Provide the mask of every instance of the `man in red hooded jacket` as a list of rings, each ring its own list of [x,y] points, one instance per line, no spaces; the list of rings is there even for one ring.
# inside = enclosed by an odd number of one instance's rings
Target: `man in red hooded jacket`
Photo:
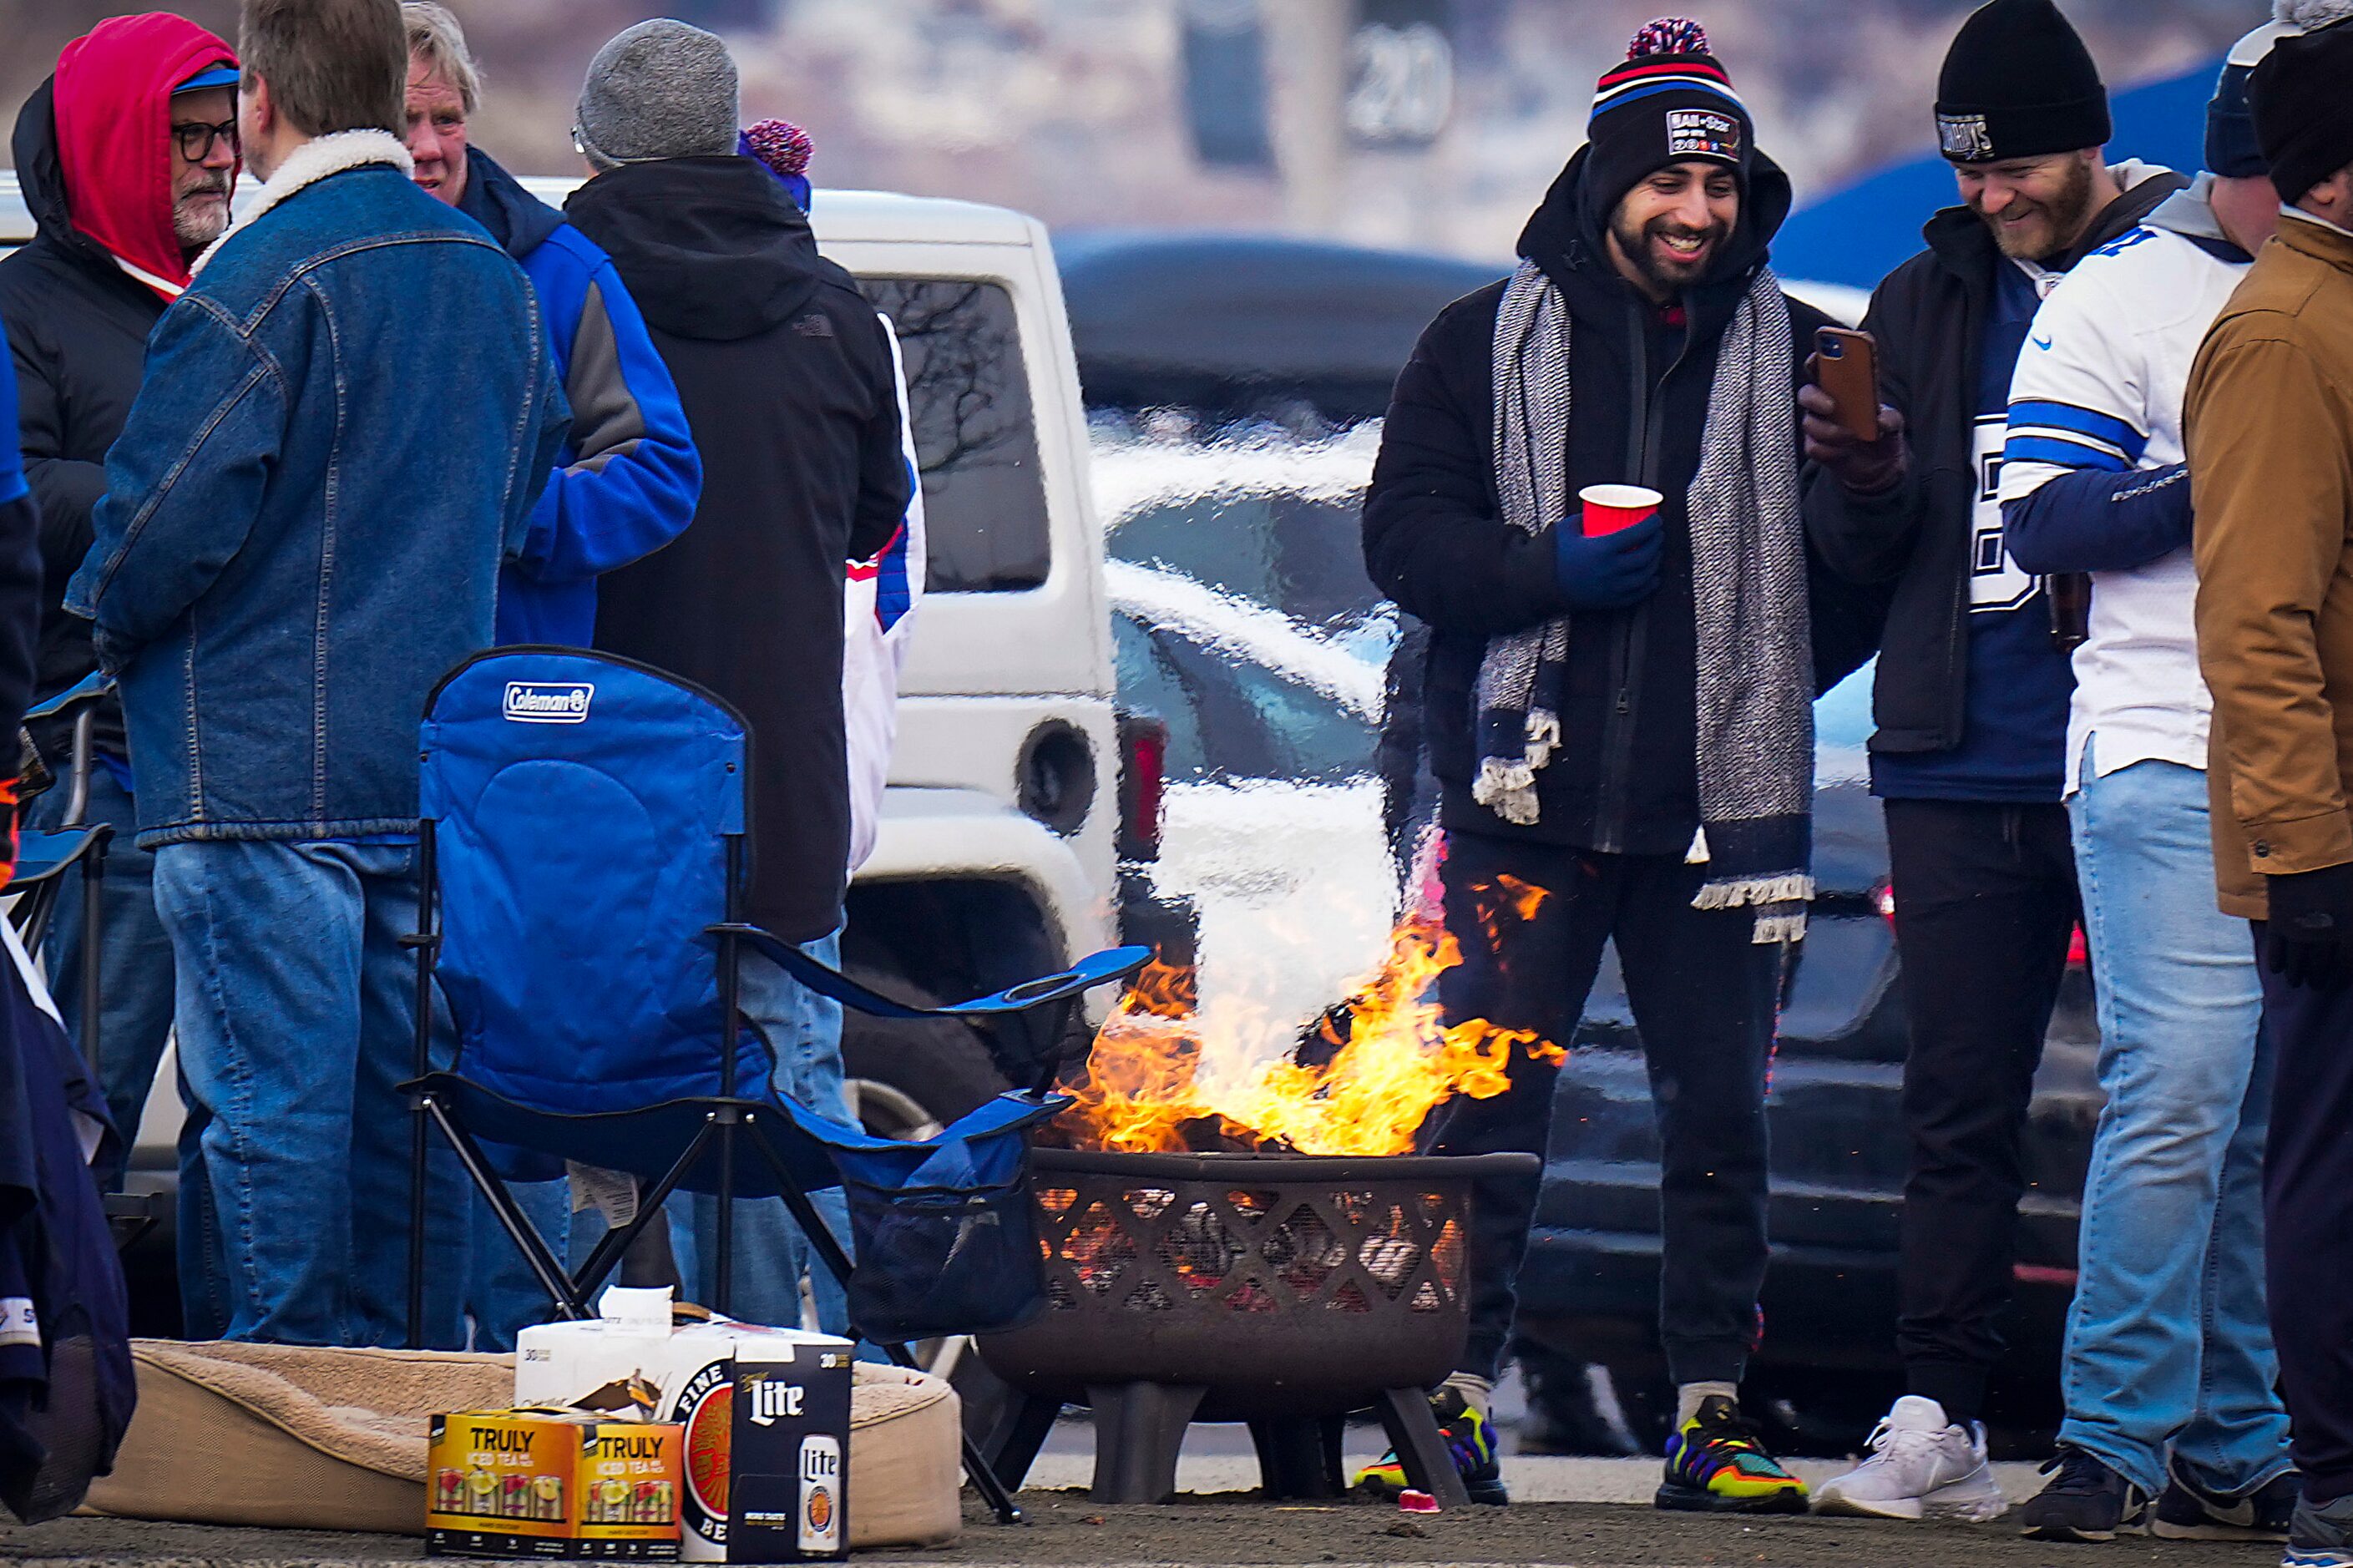
[[[89,622],[62,613],[64,587],[92,543],[91,511],[107,487],[103,463],[140,387],[147,333],[190,279],[189,262],[226,229],[237,162],[235,53],[221,38],[182,17],[161,13],[111,18],[63,48],[54,75],[26,100],[14,132],[14,162],[37,237],[0,262],[0,310],[15,366],[24,474],[39,506],[43,588],[37,693],[64,690],[95,669]],[[97,721],[88,820],[113,824],[100,915],[105,998],[100,1021],[102,1089],[128,1146],[173,1018],[174,962],[152,900],[151,857],[136,846],[121,710],[110,700]],[[81,921],[75,909],[57,911],[49,948],[52,984],[70,1030],[79,1026]],[[209,1337],[220,1325],[202,1306],[204,1216],[184,1215],[180,1233],[190,1332]],[[36,742],[61,775],[71,749],[70,727],[36,728]],[[58,827],[69,793],[60,786],[31,803],[29,826]],[[208,1185],[184,1181],[184,1199]]]

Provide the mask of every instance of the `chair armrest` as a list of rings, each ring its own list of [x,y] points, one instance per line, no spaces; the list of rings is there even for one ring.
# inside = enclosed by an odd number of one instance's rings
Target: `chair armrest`
[[[64,715],[106,697],[115,689],[115,679],[100,671],[94,671],[75,685],[38,703],[27,710],[25,716],[27,721],[42,720]]]
[[[920,1007],[892,999],[860,984],[759,927],[744,924],[720,924],[706,928],[712,936],[733,935],[778,964],[800,983],[834,1000],[871,1016],[902,1019],[998,1016],[1021,1013],[1054,1002],[1071,998],[1094,987],[1130,978],[1152,959],[1151,950],[1140,947],[1114,948],[1090,954],[1065,971],[1027,981],[991,994],[941,1007]]]

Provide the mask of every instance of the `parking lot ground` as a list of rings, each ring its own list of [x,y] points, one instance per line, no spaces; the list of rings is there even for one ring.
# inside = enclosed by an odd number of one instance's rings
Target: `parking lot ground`
[[[968,1500],[966,1532],[956,1545],[930,1552],[862,1553],[856,1562],[876,1568],[889,1564],[1189,1565],[1519,1563],[1599,1568],[1939,1568],[2072,1563],[2079,1555],[2087,1568],[2250,1568],[2279,1562],[2279,1547],[2127,1540],[2095,1549],[2025,1542],[2011,1526],[1905,1525],[1822,1518],[1754,1520],[1671,1514],[1620,1503],[1537,1503],[1416,1517],[1366,1501],[1323,1506],[1272,1505],[1226,1496],[1196,1497],[1166,1508],[1095,1505],[1081,1492],[1025,1492],[1028,1525],[999,1529]],[[64,1563],[137,1564],[142,1568],[326,1568],[415,1561],[424,1551],[415,1537],[242,1530],[76,1518],[0,1532],[0,1559],[17,1568]]]

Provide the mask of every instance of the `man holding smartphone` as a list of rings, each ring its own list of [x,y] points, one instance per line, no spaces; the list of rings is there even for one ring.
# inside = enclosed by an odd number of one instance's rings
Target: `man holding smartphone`
[[[1912,1147],[1901,1218],[1898,1343],[1908,1387],[1873,1436],[1872,1458],[1822,1489],[1824,1509],[1900,1518],[1998,1516],[2006,1505],[1986,1469],[1978,1417],[2010,1290],[2024,1115],[2079,909],[2068,818],[2061,801],[2072,675],[2039,583],[2010,558],[2003,533],[1998,484],[2011,376],[2041,297],[2083,256],[2125,233],[2186,182],[2163,171],[2101,162],[2110,126],[2106,93],[2086,48],[2051,0],[1992,0],[1966,20],[1941,68],[1936,120],[1965,205],[1937,213],[1923,232],[1929,247],[1883,281],[1866,315],[1886,404],[1872,431],[1845,428],[1826,391],[1804,387],[1808,531],[1824,559],[1856,582],[1886,585],[1894,595],[1875,683],[1873,788],[1885,802],[1898,945],[1911,1034],[1903,1099]]]
[[[1513,1050],[1505,1091],[1443,1105],[1422,1131],[1426,1147],[1460,1153],[1546,1149],[1559,1051],[1570,1044],[1607,942],[1615,940],[1653,1087],[1662,1148],[1662,1340],[1680,1398],[1660,1507],[1714,1510],[1802,1512],[1805,1488],[1765,1452],[1739,1412],[1736,1389],[1759,1331],[1757,1294],[1767,1261],[1765,1084],[1785,944],[1801,932],[1808,897],[1814,683],[1860,663],[1860,648],[1812,650],[1810,633],[1852,639],[1853,621],[1810,614],[1792,387],[1820,314],[1785,298],[1766,263],[1767,242],[1790,206],[1788,179],[1754,147],[1751,120],[1695,22],[1653,21],[1599,83],[1587,146],[1571,160],[1523,233],[1514,278],[1454,302],[1427,329],[1398,382],[1363,518],[1367,569],[1380,589],[1431,628],[1424,686],[1427,743],[1441,793],[1444,912],[1464,957],[1440,983],[1448,1023],[1481,1018],[1537,1038]],[[1464,1359],[1436,1401],[1473,1499],[1504,1502],[1485,1406],[1505,1353],[1537,1184],[1534,1178],[1482,1184],[1468,1247],[1472,1324]],[[1588,487],[1641,487],[1605,524],[1577,498]],[[1376,1489],[1404,1485],[1393,1459],[1361,1478]]]

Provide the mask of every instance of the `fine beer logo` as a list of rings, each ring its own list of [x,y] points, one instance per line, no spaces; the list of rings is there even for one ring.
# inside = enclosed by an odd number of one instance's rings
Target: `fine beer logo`
[[[754,1373],[744,1380],[751,1403],[749,1414],[754,1424],[765,1427],[780,1418],[799,1418],[804,1415],[805,1391],[801,1385],[781,1384]]]
[[[711,1542],[724,1543],[728,1529],[733,1402],[733,1363],[718,1360],[706,1365],[691,1379],[678,1398],[675,1417],[686,1430],[685,1521],[689,1529]]]
[[[587,717],[596,687],[590,683],[547,683],[513,681],[505,686],[502,708],[503,717],[512,722],[581,723]]]

